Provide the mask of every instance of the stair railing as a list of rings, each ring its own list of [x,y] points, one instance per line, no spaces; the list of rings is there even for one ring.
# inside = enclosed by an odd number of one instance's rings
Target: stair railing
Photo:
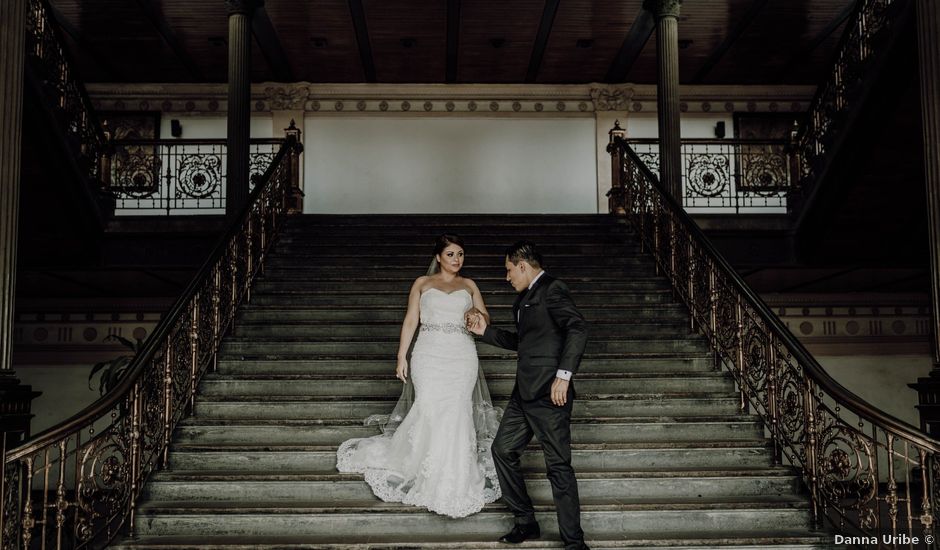
[[[57,118],[64,127],[65,134],[73,141],[79,154],[79,165],[89,181],[98,184],[100,180],[100,164],[107,145],[107,137],[95,115],[92,103],[82,82],[73,71],[74,63],[68,53],[58,25],[54,21],[47,0],[28,0],[26,39],[26,52],[30,68],[28,72],[40,80],[46,90],[51,90],[51,101],[57,112]]]
[[[894,29],[898,15],[912,4],[911,0],[857,0],[857,4],[837,48],[834,62],[825,81],[819,85],[805,117],[799,127],[796,138],[796,146],[800,154],[802,183],[800,189],[804,198],[811,192],[826,166],[826,155],[836,144],[852,111],[863,95],[864,81],[871,72],[872,63]]]
[[[239,304],[249,299],[251,286],[289,210],[300,144],[289,136],[242,210],[168,314],[163,317],[115,389],[71,418],[33,437],[4,456],[0,510],[0,548],[101,548],[125,528],[132,535],[135,507],[149,474],[167,465],[169,441],[179,420],[192,412],[198,382],[206,371],[215,368],[221,340],[231,326]]]
[[[613,187],[609,193],[611,212],[626,216],[637,231],[643,249],[654,257],[657,270],[669,278],[676,296],[690,309],[692,328],[707,336],[717,367],[730,370],[738,387],[740,411],[758,414],[772,440],[775,464],[785,463],[799,469],[810,496],[812,517],[815,526],[826,524],[844,534],[879,537],[884,534],[934,537],[937,501],[940,496],[940,443],[912,426],[877,409],[835,381],[718,252],[681,206],[664,190],[658,180],[617,130],[611,132]]]

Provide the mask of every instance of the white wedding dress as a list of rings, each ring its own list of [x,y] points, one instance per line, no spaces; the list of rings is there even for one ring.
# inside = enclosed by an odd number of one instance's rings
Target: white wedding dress
[[[414,384],[415,399],[404,418],[392,418],[388,425],[398,427],[373,437],[352,439],[341,444],[337,452],[337,470],[362,474],[376,496],[383,500],[425,507],[432,512],[456,518],[475,513],[501,496],[490,448],[502,412],[492,407],[481,375],[474,340],[464,326],[464,314],[472,305],[471,295],[463,289],[449,293],[433,288],[422,293],[420,300],[420,331],[411,356],[408,384]]]

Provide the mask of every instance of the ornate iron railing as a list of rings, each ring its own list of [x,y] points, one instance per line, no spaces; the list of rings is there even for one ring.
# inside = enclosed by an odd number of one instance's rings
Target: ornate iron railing
[[[26,53],[30,61],[30,70],[41,82],[56,110],[57,117],[65,129],[66,135],[73,140],[79,154],[78,164],[91,183],[99,182],[99,162],[106,143],[106,137],[94,114],[94,109],[82,82],[73,72],[74,65],[66,49],[58,25],[54,22],[47,0],[28,0],[26,39]]]
[[[84,410],[5,454],[0,505],[0,546],[4,549],[39,547],[46,548],[95,548],[104,546],[124,528],[133,529],[134,508],[149,473],[167,464],[169,440],[178,421],[192,409],[195,392],[202,375],[214,366],[222,337],[230,327],[239,304],[249,298],[251,284],[287,214],[298,143],[290,139],[279,151],[245,207],[169,313],[156,328],[117,387]]]
[[[115,198],[115,214],[130,214],[134,215],[196,213],[223,214],[225,207],[225,183],[227,179],[227,144],[225,140],[193,139],[175,139],[171,140],[117,140],[110,143],[104,165],[103,188]],[[251,189],[261,179],[283,140],[274,139],[255,139],[250,142],[250,183]]]
[[[785,140],[683,139],[681,144],[683,207],[690,211],[721,213],[733,212],[766,213],[786,213],[788,197],[798,185],[794,152]],[[659,141],[655,139],[628,139],[630,145],[639,157],[656,174],[659,170]]]
[[[804,194],[811,191],[825,166],[826,154],[836,142],[853,107],[858,103],[866,76],[871,73],[872,61],[894,29],[898,14],[909,4],[910,0],[858,0],[854,16],[849,19],[848,26],[840,41],[832,70],[827,79],[818,87],[806,118],[800,128],[796,141],[801,160],[802,189]]]
[[[880,537],[885,534],[934,537],[936,526],[935,506],[940,494],[940,442],[869,404],[836,382],[817,362],[725,260],[676,201],[663,191],[656,177],[622,138],[614,135],[608,150],[612,154],[614,185],[609,194],[611,211],[625,214],[637,231],[644,250],[653,255],[658,269],[670,278],[675,294],[690,309],[693,328],[706,335],[716,358],[716,367],[725,366],[733,375],[740,393],[740,410],[757,412],[774,444],[774,458],[800,470],[812,503],[812,516],[817,525],[824,523],[844,534]]]

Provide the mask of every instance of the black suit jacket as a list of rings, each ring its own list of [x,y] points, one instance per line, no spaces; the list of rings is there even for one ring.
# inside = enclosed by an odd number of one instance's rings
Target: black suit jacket
[[[485,342],[504,348],[518,351],[518,363],[516,375],[516,387],[522,399],[528,401],[538,399],[549,394],[558,368],[576,373],[586,346],[587,338],[585,321],[573,302],[567,285],[545,273],[539,278],[531,289],[520,293],[513,306],[513,316],[516,321],[517,332],[487,326],[482,338]]]

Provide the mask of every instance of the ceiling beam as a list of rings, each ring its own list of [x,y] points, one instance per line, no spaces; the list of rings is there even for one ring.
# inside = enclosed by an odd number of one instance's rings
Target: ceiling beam
[[[295,80],[287,57],[273,25],[263,5],[256,10],[252,19],[252,32],[266,61],[277,79],[282,82],[291,82]]]
[[[840,13],[821,30],[807,46],[798,50],[790,61],[781,72],[782,77],[787,77],[798,66],[806,60],[809,56],[843,24],[850,18],[855,11],[858,3],[857,0],[850,0]]]
[[[605,78],[605,82],[612,83],[623,82],[655,30],[655,21],[653,15],[647,10],[641,8],[623,42],[610,67]]]
[[[348,0],[348,3],[357,40],[360,57],[363,70],[366,81],[372,83],[376,82],[376,72],[366,22],[362,0]]]
[[[560,2],[560,0],[546,0],[543,12],[530,59],[530,61],[525,80],[526,83],[535,83],[547,45],[548,40]]]
[[[126,75],[109,62],[107,55],[103,55],[101,51],[93,44],[56,9],[51,3],[47,3],[45,7],[49,12],[56,24],[67,34],[68,34],[77,45],[86,52],[93,64],[103,70],[111,81],[118,82],[127,80]]]
[[[754,0],[747,11],[721,43],[710,55],[689,82],[695,84],[701,83],[707,75],[720,61],[758,16],[761,11],[767,4],[770,0]]]
[[[138,6],[148,20],[165,42],[171,49],[193,79],[200,82],[205,80],[204,75],[179,39],[175,34],[160,10],[153,4],[151,0],[135,0]]]
[[[459,32],[460,0],[447,0],[446,55],[446,83],[455,83],[457,79],[457,73]]]

